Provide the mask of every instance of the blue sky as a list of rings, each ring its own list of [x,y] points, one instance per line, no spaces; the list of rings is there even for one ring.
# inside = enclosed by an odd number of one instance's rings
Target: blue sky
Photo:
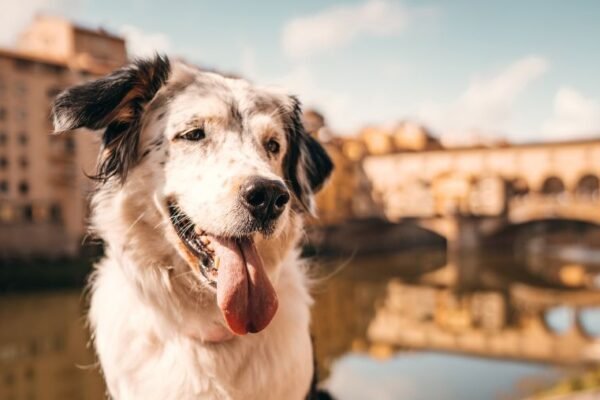
[[[6,45],[36,12],[47,11],[63,15],[91,26],[102,26],[130,38],[130,51],[141,56],[156,50],[182,56],[198,63],[241,74],[258,83],[285,85],[301,97],[306,105],[315,107],[324,112],[334,130],[348,135],[368,123],[385,124],[408,118],[425,123],[451,144],[505,136],[514,141],[555,140],[595,136],[600,130],[600,1],[441,1],[379,0],[337,1],[309,0],[301,2],[266,1],[260,2],[237,1],[61,0],[28,0],[27,5],[1,0],[4,13],[0,18],[0,42]]]

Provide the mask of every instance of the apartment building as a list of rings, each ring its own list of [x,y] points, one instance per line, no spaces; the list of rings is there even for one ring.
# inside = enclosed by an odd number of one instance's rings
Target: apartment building
[[[93,172],[98,148],[98,138],[87,132],[63,135],[51,135],[52,127],[50,116],[51,103],[56,94],[68,86],[105,74],[127,62],[127,55],[124,40],[107,32],[78,26],[58,17],[42,16],[36,18],[11,49],[0,49],[0,259],[20,258],[77,256],[86,232],[85,221],[88,214],[88,199],[93,183],[84,174]]]

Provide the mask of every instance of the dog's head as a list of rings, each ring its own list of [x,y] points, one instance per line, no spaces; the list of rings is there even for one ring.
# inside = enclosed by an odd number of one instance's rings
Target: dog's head
[[[216,291],[217,301],[231,330],[240,334],[259,331],[269,323],[277,308],[277,298],[271,282],[277,275],[277,260],[265,248],[284,247],[299,214],[313,209],[313,196],[331,172],[332,164],[322,146],[305,132],[301,123],[301,110],[298,100],[278,90],[255,87],[243,80],[226,78],[157,56],[152,59],[138,61],[101,79],[70,88],[57,97],[53,110],[55,130],[61,132],[84,128],[102,131],[103,146],[96,177],[113,192],[129,185],[143,186],[146,190],[137,189],[148,207],[158,207],[167,233],[163,235],[191,267],[204,290]]]

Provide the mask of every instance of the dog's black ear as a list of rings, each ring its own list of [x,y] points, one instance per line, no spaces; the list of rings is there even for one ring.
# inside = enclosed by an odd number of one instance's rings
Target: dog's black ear
[[[287,125],[288,150],[284,160],[286,179],[291,187],[294,194],[304,209],[310,213],[314,213],[313,198],[313,194],[319,191],[323,185],[325,181],[330,175],[334,166],[329,156],[326,151],[320,143],[306,132],[302,123],[302,115],[300,103],[296,97],[291,97],[293,104],[293,108],[288,120]]]
[[[102,140],[103,149],[95,178],[105,181],[114,176],[123,181],[129,170],[138,162],[138,147],[141,118],[146,104],[151,101],[159,89],[164,85],[170,73],[170,64],[167,57],[157,55],[153,58],[134,61],[128,66],[120,69],[103,78],[77,85],[64,91],[55,99],[52,111],[55,134],[82,128],[95,130],[104,129]]]

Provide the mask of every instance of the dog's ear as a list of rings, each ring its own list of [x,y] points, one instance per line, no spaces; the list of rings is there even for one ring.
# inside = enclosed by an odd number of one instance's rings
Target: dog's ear
[[[138,147],[141,118],[146,104],[151,101],[159,89],[164,85],[170,73],[170,64],[168,58],[157,55],[153,58],[135,61],[131,64],[99,79],[74,86],[59,94],[55,100],[52,111],[55,134],[82,128],[97,130],[104,129],[102,140],[103,149],[95,178],[105,181],[114,176],[123,182],[129,170],[138,162]]]
[[[332,162],[326,151],[320,143],[306,132],[302,123],[302,115],[300,103],[296,97],[291,97],[293,106],[286,127],[288,142],[288,150],[284,162],[286,179],[290,185],[294,195],[305,210],[314,214],[313,194],[319,191],[323,185],[325,181],[330,175],[334,167]]]

